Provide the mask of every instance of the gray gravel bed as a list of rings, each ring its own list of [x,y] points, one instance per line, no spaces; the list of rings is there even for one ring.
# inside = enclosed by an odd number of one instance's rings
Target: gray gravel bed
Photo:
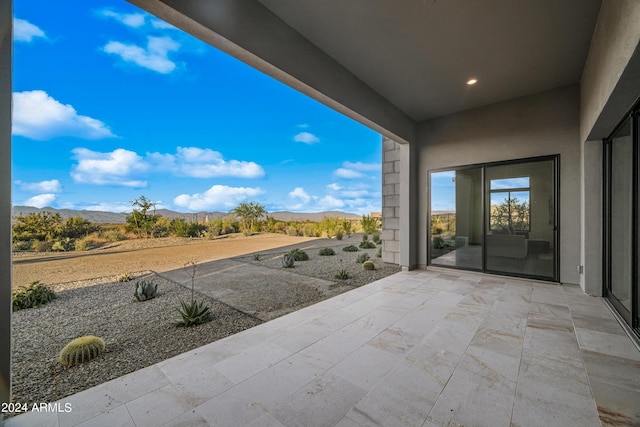
[[[342,248],[351,244],[358,246],[357,242],[345,242],[345,245],[332,246],[335,252],[334,256],[324,256],[318,255],[321,247],[304,249],[310,259],[306,261],[296,261],[294,267],[286,270],[303,275],[333,281],[335,287],[358,287],[380,279],[400,271],[400,267],[384,263],[381,258],[376,256],[379,247],[372,249],[361,249],[357,252],[344,252]],[[289,251],[271,252],[260,255],[260,260],[256,260],[253,255],[238,257],[237,260],[274,269],[282,269],[282,257]],[[367,253],[375,266],[376,270],[362,270],[362,264],[356,262],[356,258],[363,253]],[[343,269],[350,275],[349,279],[343,280],[336,278],[336,274]]]
[[[257,325],[260,321],[212,299],[196,293],[196,299],[206,301],[214,314],[213,320],[205,324],[187,328],[174,326],[173,322],[181,300],[191,301],[191,290],[160,278],[152,273],[142,274],[138,277],[158,283],[158,296],[150,301],[138,302],[133,299],[134,281],[119,284],[116,277],[69,283],[53,286],[59,297],[41,308],[21,310],[13,313],[12,330],[13,338],[12,347],[13,401],[29,404],[54,401],[225,337]],[[104,339],[106,344],[105,354],[88,363],[69,368],[62,367],[57,360],[60,351],[69,341],[84,335],[95,335]]]

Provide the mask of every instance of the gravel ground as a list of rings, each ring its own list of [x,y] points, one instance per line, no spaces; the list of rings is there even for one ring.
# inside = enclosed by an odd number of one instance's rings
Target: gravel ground
[[[27,404],[56,401],[70,395],[257,325],[260,321],[209,298],[196,294],[196,299],[206,301],[214,314],[213,320],[205,324],[187,328],[173,326],[173,321],[181,300],[190,301],[191,290],[158,277],[151,272],[138,277],[158,283],[158,296],[150,301],[138,302],[133,299],[134,282],[118,283],[116,277],[82,281],[52,286],[59,297],[41,308],[21,310],[13,313],[12,371],[13,401]],[[60,351],[68,341],[83,335],[95,335],[105,339],[106,354],[88,363],[69,368],[62,367],[57,360]]]
[[[346,252],[341,249],[351,244],[357,246],[360,240],[352,238],[343,242],[332,241],[330,246],[336,253],[332,256],[322,256],[318,254],[320,247],[305,250],[310,259],[306,261],[296,261],[291,271],[294,273],[335,282],[334,287],[347,287],[352,288],[362,286],[400,271],[399,266],[382,263],[382,259],[376,256],[379,247],[372,249],[361,249],[357,252]],[[255,260],[253,255],[235,258],[245,262],[266,267],[280,269],[282,268],[282,258],[286,251],[272,251],[260,253],[260,260]],[[366,252],[377,269],[364,271],[361,264],[356,262],[356,257]],[[349,278],[345,280],[336,279],[336,275],[340,270],[344,270],[349,274]]]
[[[207,302],[215,315],[213,321],[196,327],[180,328],[172,324],[181,300],[190,301],[191,290],[167,280],[150,271],[136,273],[136,279],[126,283],[117,283],[118,275],[52,285],[59,297],[44,307],[13,312],[12,329],[13,338],[12,347],[13,401],[29,404],[54,401],[225,337],[259,324],[260,320],[213,299],[196,293],[196,298]],[[278,315],[292,310],[282,310],[287,307],[302,307],[398,272],[399,267],[385,264],[376,255],[378,248],[351,253],[342,251],[343,246],[359,243],[359,235],[344,240],[298,241],[296,246],[305,248],[310,260],[296,262],[294,268],[286,270],[296,274],[324,279],[334,283],[327,289],[317,289],[306,286],[303,292],[288,293],[275,302],[266,300],[266,311]],[[98,335],[106,341],[106,353],[89,363],[65,369],[57,361],[60,350],[69,341],[82,335]],[[260,253],[260,260],[256,260],[253,254],[236,257],[235,260],[270,268],[282,269],[282,255],[287,251],[265,247]],[[138,302],[133,299],[134,281],[143,278],[158,283],[158,296],[150,301]],[[363,252],[368,252],[377,269],[365,272],[355,258]],[[335,256],[319,256],[319,249],[325,244],[335,249]],[[343,268],[351,278],[340,281],[334,277]],[[131,271],[123,265],[124,271]]]

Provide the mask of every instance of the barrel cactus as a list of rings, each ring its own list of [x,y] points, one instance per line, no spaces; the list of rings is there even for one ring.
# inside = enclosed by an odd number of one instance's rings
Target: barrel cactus
[[[286,254],[283,256],[282,263],[283,267],[286,268],[292,268],[294,265],[295,259],[292,255]]]
[[[151,282],[143,281],[137,281],[135,289],[134,296],[137,301],[144,301],[152,299],[156,297],[157,289],[157,285]]]
[[[105,343],[101,338],[94,336],[84,336],[75,339],[68,343],[62,350],[59,356],[59,362],[65,366],[72,366],[89,361],[97,357],[103,353],[105,349]]]
[[[362,265],[363,270],[375,270],[375,265],[372,261],[368,260],[369,261],[365,261]]]

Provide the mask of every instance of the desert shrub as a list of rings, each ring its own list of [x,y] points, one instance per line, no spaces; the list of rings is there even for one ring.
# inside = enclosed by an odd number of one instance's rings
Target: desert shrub
[[[243,230],[243,235],[246,237],[248,237],[252,235],[252,233],[251,229],[247,229]]]
[[[103,232],[101,235],[103,238],[110,242],[116,242],[126,240],[126,236],[124,232],[120,229],[111,229]]]
[[[146,301],[155,298],[157,293],[157,287],[158,285],[152,282],[144,281],[138,281],[135,285],[134,298],[138,301]]]
[[[363,270],[375,270],[375,265],[372,261],[368,260],[364,262],[363,262],[362,266]]]
[[[253,260],[256,261],[261,261],[262,259],[261,255],[259,254],[254,254],[253,256]]]
[[[342,280],[345,280],[349,278],[350,277],[347,271],[343,269],[342,268],[335,276],[335,278]]]
[[[299,236],[297,228],[293,226],[291,226],[286,229],[286,234],[289,236]]]
[[[361,224],[362,228],[365,233],[372,233],[379,229],[380,229],[380,222],[378,218],[373,218],[368,215],[363,215],[362,217]]]
[[[175,318],[175,325],[187,327],[205,323],[211,320],[211,308],[203,301],[192,300],[190,304],[183,301],[181,302],[181,306],[178,310],[179,315]]]
[[[80,238],[92,233],[96,232],[100,230],[100,226],[80,217],[75,217],[71,218],[67,218],[64,223],[61,227],[60,236],[64,238],[68,238],[73,239]]]
[[[32,249],[37,252],[49,252],[52,250],[54,242],[50,241],[43,241],[35,240],[32,245]]]
[[[432,244],[434,249],[441,249],[445,247],[445,243],[443,239],[440,237],[435,237],[433,238],[433,242]]]
[[[371,249],[376,247],[376,244],[370,241],[364,241],[360,243],[359,247],[363,249]]]
[[[74,366],[91,360],[104,353],[105,347],[105,343],[101,338],[94,336],[84,336],[75,339],[68,343],[62,350],[59,356],[59,362],[64,366]]]
[[[309,259],[308,255],[304,250],[295,248],[288,253],[288,255],[292,256],[295,260],[296,261],[305,261]]]
[[[312,224],[305,224],[303,228],[303,235],[306,237],[315,237],[315,226]]]
[[[12,243],[12,250],[15,251],[24,251],[32,249],[33,242],[29,241],[16,241]]]
[[[365,252],[366,253],[359,254],[356,259],[356,262],[359,263],[363,263],[368,260],[370,259],[370,258],[369,254]]]
[[[331,248],[323,248],[319,250],[318,254],[321,256],[330,256],[335,255],[335,251]]]
[[[356,252],[360,250],[356,247],[357,246],[352,245],[350,245],[343,248],[343,251],[348,252]]]
[[[91,249],[95,248],[99,246],[99,241],[93,237],[89,236],[86,237],[81,239],[76,240],[75,245],[75,250],[78,251],[87,251]]]
[[[75,246],[75,241],[70,238],[67,237],[67,238],[60,240],[55,241],[52,246],[52,251],[67,251],[74,250]]]
[[[342,240],[343,238],[343,233],[341,229],[338,229],[335,236],[337,240]]]
[[[362,236],[362,242],[364,242],[368,241],[368,234],[366,233],[365,232]]]
[[[33,281],[28,285],[20,287],[12,292],[12,306],[13,311],[30,308],[37,308],[51,301],[57,297],[54,291],[49,287],[37,281]]]
[[[131,273],[129,273],[127,272],[118,277],[117,281],[120,283],[128,282],[134,279],[134,275]]]
[[[379,232],[374,232],[372,235],[372,240],[374,243],[378,243],[380,240],[380,236]]]
[[[295,260],[293,256],[286,254],[283,256],[282,263],[283,267],[286,268],[291,268],[294,266]]]
[[[382,257],[382,246],[379,246],[377,251],[376,253],[376,257]]]

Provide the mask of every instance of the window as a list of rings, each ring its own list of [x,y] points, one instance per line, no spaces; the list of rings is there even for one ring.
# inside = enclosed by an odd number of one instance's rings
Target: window
[[[531,232],[530,177],[517,177],[519,178],[497,179],[490,180],[490,230],[496,232],[504,231],[513,234],[519,232]]]

